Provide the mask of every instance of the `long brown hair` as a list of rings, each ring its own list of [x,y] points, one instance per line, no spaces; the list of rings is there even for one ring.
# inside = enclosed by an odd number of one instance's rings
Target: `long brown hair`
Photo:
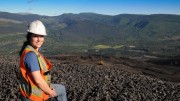
[[[30,44],[31,37],[33,33],[28,32],[26,36],[26,39],[28,39],[24,42],[20,51],[19,54],[21,56],[23,51],[27,45],[31,45]]]

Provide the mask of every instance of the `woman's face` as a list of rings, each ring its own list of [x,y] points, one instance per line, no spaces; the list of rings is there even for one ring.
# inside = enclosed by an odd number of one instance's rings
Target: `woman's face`
[[[44,41],[44,36],[42,35],[32,34],[31,37],[31,44],[34,49],[38,50],[42,45]]]

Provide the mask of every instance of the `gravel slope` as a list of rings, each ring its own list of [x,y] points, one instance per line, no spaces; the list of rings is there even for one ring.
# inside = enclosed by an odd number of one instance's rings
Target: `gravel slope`
[[[120,69],[121,67],[126,68],[121,65],[112,67],[101,65],[89,64],[67,63],[55,63],[52,72],[52,83],[61,83],[65,85],[67,90],[68,100],[71,101],[180,101],[180,82],[171,82],[165,81],[140,74],[136,73],[131,73]],[[0,101],[19,101],[19,95],[18,84],[16,76],[14,70],[18,70],[18,59],[14,56],[0,56],[0,69],[1,67],[0,76],[0,82],[1,80],[0,89]],[[49,101],[53,101],[55,99],[49,99]]]

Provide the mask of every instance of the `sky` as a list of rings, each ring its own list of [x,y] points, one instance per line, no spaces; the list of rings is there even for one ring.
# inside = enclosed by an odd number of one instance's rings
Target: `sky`
[[[0,10],[1,12],[20,13],[30,13],[42,15],[53,16],[57,16],[66,13],[71,13],[76,14],[88,12],[101,14],[108,15],[130,14],[175,14],[180,15],[180,0],[0,0]]]

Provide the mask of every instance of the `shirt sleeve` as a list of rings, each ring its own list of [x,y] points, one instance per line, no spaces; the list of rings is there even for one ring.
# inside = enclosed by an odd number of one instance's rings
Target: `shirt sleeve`
[[[28,52],[26,55],[24,60],[26,68],[31,72],[32,72],[40,70],[40,69],[37,57],[35,53],[33,52]]]

